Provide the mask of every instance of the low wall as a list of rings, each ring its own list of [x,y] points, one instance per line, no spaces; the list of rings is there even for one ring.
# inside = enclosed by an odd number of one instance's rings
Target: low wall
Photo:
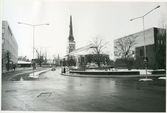
[[[166,71],[153,71],[150,73],[155,74],[166,74]]]
[[[118,72],[119,71],[115,72],[107,72],[103,71],[105,72],[101,71],[103,72],[91,71],[93,72],[85,71],[70,71],[70,73],[82,74],[87,75],[140,75],[140,72],[138,71],[120,71]]]

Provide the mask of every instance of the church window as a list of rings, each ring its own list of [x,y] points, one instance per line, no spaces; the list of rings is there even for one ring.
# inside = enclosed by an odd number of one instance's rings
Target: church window
[[[140,51],[140,56],[143,56],[143,52],[141,48]]]
[[[5,29],[3,27],[2,31],[2,35],[4,38]]]
[[[159,44],[159,42],[161,41],[157,40],[158,44]]]
[[[81,62],[84,62],[84,57],[81,57]]]
[[[161,44],[163,45],[163,40],[161,40]]]

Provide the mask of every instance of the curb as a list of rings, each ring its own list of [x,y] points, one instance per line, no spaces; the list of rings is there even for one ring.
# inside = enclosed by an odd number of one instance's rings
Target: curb
[[[16,68],[15,71],[12,69],[8,70],[10,71],[4,70],[3,71],[1,70],[3,72],[0,72],[4,74],[5,73],[15,72],[25,70],[32,70],[32,68]]]
[[[126,77],[133,78],[137,78],[146,77],[146,75],[87,75],[73,74],[68,73],[64,74],[66,73],[62,73],[60,74],[64,76],[75,77],[85,77],[98,78],[126,78],[124,77],[128,78]],[[166,74],[162,74],[154,75],[150,74],[152,75],[147,75],[147,77],[166,77]]]
[[[39,78],[39,75],[46,72],[51,70],[52,69],[47,69],[45,70],[34,72],[34,76],[33,73],[29,74],[29,77],[32,78]]]

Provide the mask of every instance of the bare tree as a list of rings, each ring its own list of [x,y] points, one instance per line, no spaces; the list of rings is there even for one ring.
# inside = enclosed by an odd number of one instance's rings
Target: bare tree
[[[59,53],[56,57],[56,55],[53,55],[53,60],[55,64],[55,65],[60,66],[60,60]]]
[[[117,40],[114,42],[114,55],[119,58],[122,59],[123,59],[124,63],[126,64],[129,69],[131,65],[131,58],[132,60],[134,55],[134,51],[132,51],[132,49],[136,43],[136,39],[138,36],[129,35],[131,36],[127,36]]]
[[[41,48],[34,48],[36,52],[37,58],[37,64],[38,62],[41,68],[43,61],[44,63],[44,53],[43,53]]]
[[[104,52],[107,47],[108,45],[109,47],[108,43],[109,44],[108,42],[104,42],[104,40],[102,38],[96,37],[94,38],[93,38],[91,42],[88,42],[93,46],[91,47],[93,50],[93,54],[97,55],[96,56],[96,61],[99,67],[100,67],[100,65],[101,59],[103,55],[101,55],[105,53]]]
[[[23,56],[19,56],[18,59],[20,61],[22,61]]]
[[[27,60],[27,56],[26,56],[22,58],[22,61],[26,61]]]
[[[30,62],[30,60],[28,59],[26,59],[26,62]]]
[[[30,62],[30,60],[26,57],[28,56],[19,56],[18,59],[19,61],[23,61]]]
[[[160,38],[165,37],[166,37],[166,18],[167,20],[166,15],[162,14],[162,15],[159,22],[159,27],[161,28],[158,28],[158,35]]]
[[[162,14],[162,15],[159,21],[159,27],[165,29],[166,29],[166,20],[167,18],[165,14]]]

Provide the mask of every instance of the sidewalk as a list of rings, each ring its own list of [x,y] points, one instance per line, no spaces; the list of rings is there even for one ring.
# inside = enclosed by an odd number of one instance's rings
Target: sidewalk
[[[31,67],[26,67],[24,68],[16,68],[15,71],[12,69],[8,71],[7,70],[3,70],[2,74],[3,73],[16,72],[18,71],[25,70],[31,70],[33,68]]]
[[[40,74],[44,73],[51,70],[51,68],[44,70],[35,72],[30,74],[29,73],[29,77],[34,78],[38,78]]]
[[[11,70],[5,73],[2,73],[2,81],[5,81],[14,80],[14,81],[19,78],[20,75],[24,75],[23,76],[25,75],[29,77],[33,72],[33,69],[31,68],[20,68],[15,71],[12,70],[11,72]],[[52,69],[40,68],[39,66],[38,68],[34,70],[35,77],[36,76],[37,76],[42,73],[48,71]]]

